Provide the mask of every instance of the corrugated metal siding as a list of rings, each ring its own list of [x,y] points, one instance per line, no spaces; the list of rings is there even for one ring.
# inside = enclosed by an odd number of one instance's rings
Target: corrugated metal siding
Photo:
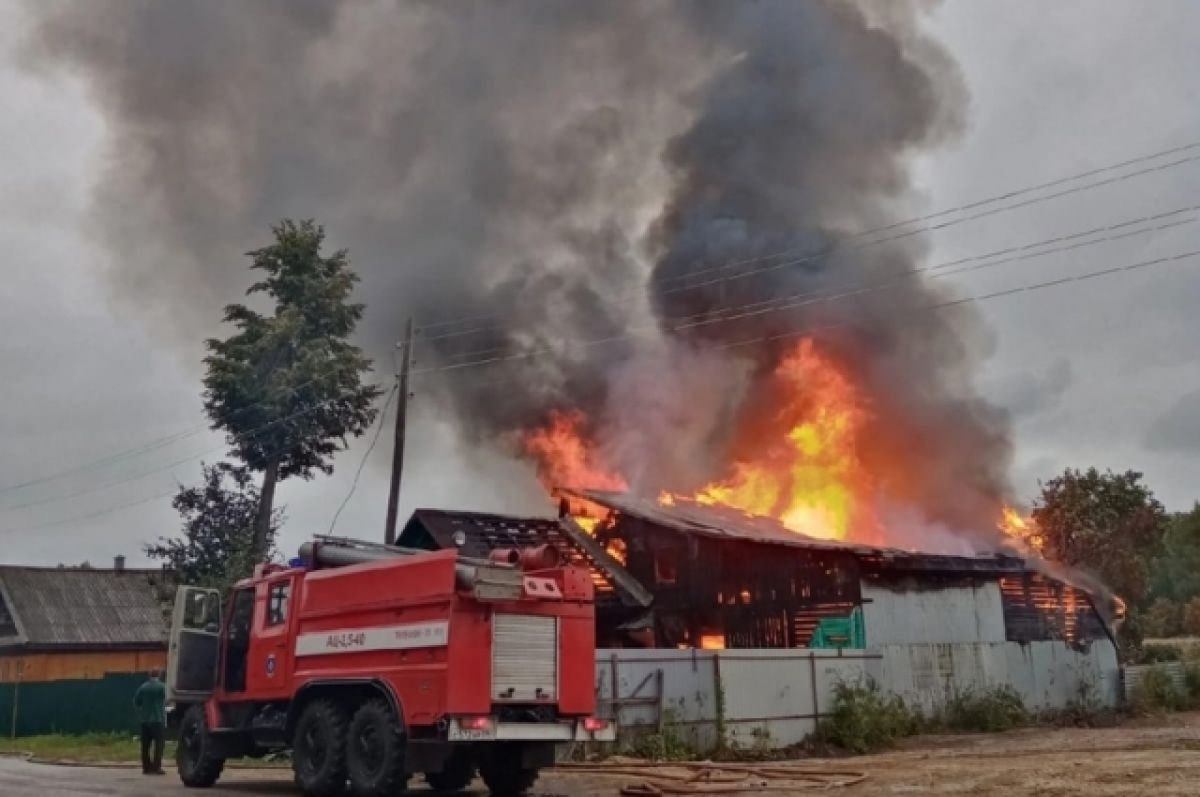
[[[558,676],[558,639],[557,618],[506,614],[495,614],[493,622],[493,650],[492,693],[495,700],[518,702],[556,699]]]
[[[863,611],[867,643],[874,646],[891,644],[938,643],[1006,642],[1004,617],[999,586],[993,581],[962,585],[950,585],[935,589],[897,589],[869,581],[863,581]]]
[[[1182,694],[1186,691],[1185,672],[1184,662],[1164,662],[1155,664],[1126,666],[1122,671],[1123,694],[1126,701],[1132,701],[1141,681],[1150,670],[1159,669],[1168,675],[1175,686]]]
[[[116,645],[160,645],[166,642],[167,624],[160,599],[163,577],[159,571],[0,567],[0,578],[11,601],[10,607],[26,637],[24,641],[29,646]]]

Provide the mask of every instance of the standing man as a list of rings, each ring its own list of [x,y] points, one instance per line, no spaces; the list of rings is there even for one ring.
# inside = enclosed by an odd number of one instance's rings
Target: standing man
[[[143,773],[159,775],[165,774],[162,767],[166,717],[165,710],[166,691],[158,670],[152,670],[147,681],[140,686],[136,692],[133,700],[141,725],[141,754]],[[153,760],[149,755],[152,741],[154,748]]]

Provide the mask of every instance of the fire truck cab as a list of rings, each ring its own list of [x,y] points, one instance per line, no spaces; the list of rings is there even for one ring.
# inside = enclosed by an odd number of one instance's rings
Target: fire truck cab
[[[467,560],[454,551],[420,552],[344,539],[320,538],[305,545],[292,565],[258,565],[252,577],[234,586],[223,613],[218,592],[181,586],[174,609],[167,676],[168,698],[178,723],[177,770],[185,785],[204,788],[216,782],[226,760],[291,749],[296,784],[308,795],[351,793],[368,797],[401,794],[411,775],[421,773],[435,791],[456,791],[468,786],[478,771],[494,796],[520,795],[533,784],[539,769],[552,763],[556,744],[574,741],[612,741],[615,729],[595,717],[592,583],[586,571],[558,564],[552,550],[495,552],[489,561]]]

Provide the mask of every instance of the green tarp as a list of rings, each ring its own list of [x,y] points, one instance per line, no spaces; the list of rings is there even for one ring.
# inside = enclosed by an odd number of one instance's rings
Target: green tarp
[[[823,649],[846,648],[862,649],[866,646],[864,622],[861,607],[855,607],[847,618],[826,618],[822,619],[813,634],[809,644],[810,648]]]

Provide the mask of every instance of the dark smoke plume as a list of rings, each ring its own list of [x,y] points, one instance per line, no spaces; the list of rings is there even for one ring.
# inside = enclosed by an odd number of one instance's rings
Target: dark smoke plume
[[[96,231],[106,248],[114,297],[146,314],[160,333],[192,348],[246,283],[242,252],[261,244],[270,224],[286,215],[321,219],[364,277],[367,345],[385,353],[410,314],[420,322],[467,319],[424,328],[418,370],[417,391],[444,399],[468,437],[505,445],[558,409],[583,409],[608,461],[643,492],[692,487],[719,472],[733,427],[761,402],[762,382],[799,330],[811,328],[874,398],[874,419],[862,456],[881,462],[918,456],[922,464],[880,498],[954,531],[980,529],[1005,491],[1009,449],[1005,419],[976,396],[970,379],[987,341],[970,311],[910,313],[942,298],[920,280],[856,297],[721,320],[729,308],[886,280],[922,262],[919,239],[845,251],[849,236],[908,215],[914,203],[908,159],[954,133],[966,101],[956,70],[944,52],[919,30],[924,2],[853,3],[846,0],[649,1],[510,0],[332,3],[322,0],[90,1],[59,4],[30,4],[39,21],[28,51],[34,64],[70,69],[89,84],[109,125],[112,146],[94,204]],[[759,268],[780,251],[829,254],[769,270]]]

